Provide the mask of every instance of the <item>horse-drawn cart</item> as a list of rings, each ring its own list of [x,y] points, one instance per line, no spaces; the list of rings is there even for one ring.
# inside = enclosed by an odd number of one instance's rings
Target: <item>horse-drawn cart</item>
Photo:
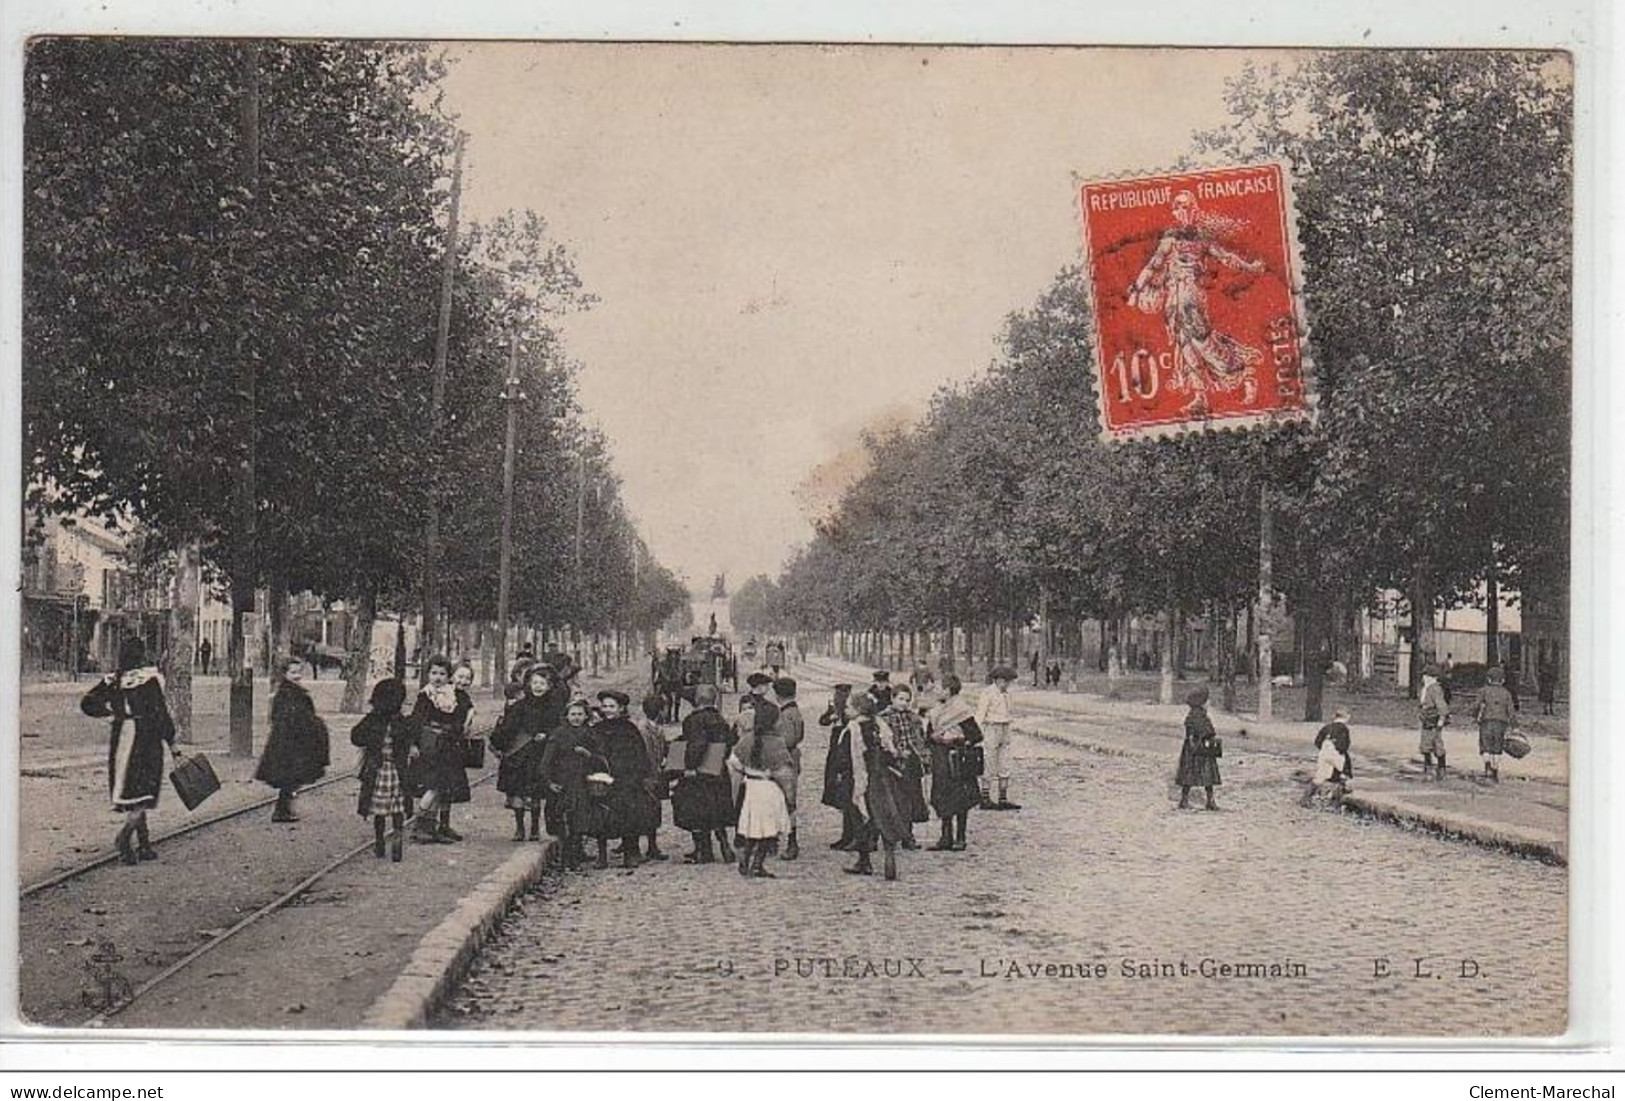
[[[652,662],[652,689],[666,702],[664,722],[676,722],[679,717],[679,700],[686,700],[692,705],[694,701],[694,689],[701,685],[709,685],[721,690],[725,685],[737,694],[738,688],[738,660],[726,639],[713,637],[695,637],[688,646],[668,646]]]

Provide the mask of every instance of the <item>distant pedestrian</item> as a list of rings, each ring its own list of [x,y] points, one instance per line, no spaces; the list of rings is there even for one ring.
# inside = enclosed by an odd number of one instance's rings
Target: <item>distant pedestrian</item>
[[[682,740],[684,744],[684,770],[676,779],[672,792],[673,819],[677,827],[690,833],[695,849],[683,857],[686,864],[706,864],[718,859],[712,843],[714,835],[723,862],[731,863],[734,857],[727,834],[736,822],[732,786],[724,765],[733,741],[733,733],[728,722],[716,708],[717,690],[715,686],[702,684],[695,688],[695,706],[682,721]]]
[[[205,676],[209,675],[213,649],[211,641],[207,637],[199,643],[198,654],[201,673]]]
[[[872,683],[865,692],[875,703],[878,708],[883,709],[890,706],[892,693],[889,677],[889,670],[875,670],[872,675]]]
[[[1422,689],[1418,704],[1419,719],[1421,731],[1419,745],[1424,765],[1424,781],[1434,774],[1434,759],[1437,758],[1437,779],[1442,782],[1446,777],[1446,748],[1443,731],[1449,720],[1449,706],[1439,679],[1439,669],[1430,664],[1424,670],[1422,677]]]
[[[660,720],[666,706],[661,696],[650,694],[641,701],[642,718],[636,719],[650,763],[650,776],[657,797],[654,827],[646,836],[645,860],[665,862],[669,857],[659,846],[658,831],[663,819],[663,809],[661,805],[668,793],[662,774],[666,759],[667,740]]]
[[[452,683],[453,668],[448,658],[437,654],[429,659],[427,681],[415,700],[412,717],[419,727],[420,753],[412,790],[419,802],[413,835],[414,841],[434,843],[459,843],[463,838],[450,824],[451,805],[470,802],[471,796],[463,761],[462,744],[471,714]]]
[[[1486,684],[1480,693],[1475,712],[1479,732],[1478,747],[1482,757],[1485,776],[1493,782],[1498,782],[1500,758],[1505,751],[1505,737],[1512,724],[1516,704],[1511,694],[1504,686],[1504,674],[1500,666],[1492,666],[1486,672]]]
[[[765,652],[765,661],[775,679],[780,676],[786,664],[786,654],[784,642],[774,639],[767,644]]]
[[[1320,728],[1314,741],[1317,754],[1315,768],[1310,782],[1300,803],[1305,806],[1312,805],[1315,794],[1328,790],[1334,799],[1341,797],[1352,777],[1351,736],[1348,724],[1352,714],[1346,706],[1334,710],[1333,720]]]
[[[979,780],[982,770],[982,733],[971,709],[961,696],[962,684],[957,674],[943,675],[941,699],[927,716],[926,737],[930,747],[931,805],[941,819],[941,837],[938,843],[927,847],[932,851],[962,851],[966,848],[969,811],[981,803]]]
[[[834,687],[831,701],[819,720],[820,725],[830,728],[830,736],[827,749],[821,803],[842,813],[842,829],[840,838],[829,847],[838,851],[849,851],[856,840],[861,816],[856,814],[852,802],[852,778],[850,745],[847,736],[847,729],[851,716],[849,707],[852,685],[838,682]]]
[[[293,809],[293,803],[299,789],[316,781],[323,775],[330,760],[329,734],[326,725],[318,716],[309,692],[301,686],[305,661],[298,657],[286,657],[283,662],[283,676],[271,703],[271,731],[254,777],[279,791],[271,821],[275,823],[293,823],[299,820]]]
[[[843,870],[851,874],[869,875],[873,872],[871,856],[878,844],[884,851],[884,879],[897,879],[896,850],[909,833],[910,823],[899,804],[897,785],[901,772],[893,731],[879,718],[879,703],[866,693],[853,696],[852,706],[856,716],[849,724],[848,742],[852,756],[854,803],[862,812],[862,829],[853,848],[858,854],[857,864]]]
[[[929,665],[922,659],[916,663],[910,675],[909,683],[916,698],[922,698],[934,689],[935,677]]]
[[[1062,677],[1062,667],[1058,661],[1052,661],[1046,669],[1045,674],[1046,684],[1051,687],[1059,687]]]
[[[548,669],[539,665],[531,668],[525,678],[524,693],[502,715],[490,737],[491,748],[500,756],[496,790],[505,796],[504,805],[513,812],[515,824],[513,841],[540,840],[542,811],[546,800],[547,786],[541,763],[546,741],[554,726],[547,697],[552,685]],[[525,826],[527,814],[529,818],[528,836]]]
[[[929,755],[929,747],[925,739],[923,720],[914,707],[914,693],[909,685],[899,685],[894,692],[892,705],[879,716],[891,730],[895,742],[901,773],[897,785],[900,808],[910,825],[902,844],[905,849],[916,849],[920,846],[913,836],[912,824],[929,822],[929,809],[925,799],[923,783]]]
[[[1542,658],[1536,665],[1537,691],[1538,700],[1542,704],[1542,715],[1555,715],[1555,699],[1557,684],[1557,669],[1555,661],[1549,658]]]
[[[87,717],[111,719],[108,765],[109,795],[114,811],[126,816],[115,840],[122,864],[132,865],[141,860],[157,860],[148,831],[147,812],[156,806],[164,777],[164,747],[177,757],[175,729],[157,669],[147,663],[144,643],[137,637],[126,638],[120,645],[117,671],[107,675],[81,699],[81,710]],[[132,848],[132,837],[138,842],[138,848]]]
[[[362,749],[358,814],[373,819],[375,857],[384,857],[386,834],[391,838],[391,860],[396,863],[402,860],[404,825],[408,797],[403,776],[418,752],[417,727],[402,712],[406,695],[405,685],[396,678],[387,678],[374,685],[369,702],[369,713],[351,730],[351,742]]]
[[[1029,661],[1029,666],[1034,689],[1039,687],[1040,658],[1037,650],[1030,652]]]
[[[1022,809],[1008,799],[1011,713],[1008,690],[1017,678],[1015,671],[1007,666],[998,666],[992,672],[992,685],[981,693],[978,704],[976,718],[983,735],[987,762],[987,775],[981,776],[982,809],[1005,811]],[[991,800],[990,785],[994,779],[997,783],[998,800]]]
[[[1188,809],[1190,789],[1202,786],[1206,795],[1205,810],[1218,811],[1213,789],[1221,784],[1218,758],[1222,751],[1221,743],[1206,710],[1209,694],[1207,688],[1198,688],[1187,696],[1188,713],[1185,720],[1185,734],[1176,775],[1176,783],[1181,789],[1179,809]]]
[[[523,693],[525,677],[529,670],[536,662],[533,647],[529,642],[521,645],[515,659],[508,670],[508,680],[510,685],[517,684],[521,691],[515,694],[515,698]]]

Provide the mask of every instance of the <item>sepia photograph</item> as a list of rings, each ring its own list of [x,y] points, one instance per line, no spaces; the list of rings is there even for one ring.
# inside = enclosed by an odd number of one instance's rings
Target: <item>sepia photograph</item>
[[[48,35],[29,40],[22,75],[16,1027],[34,1035],[426,1032],[448,1041],[569,1035],[1061,1042],[1088,1037],[1552,1044],[1575,1025],[1570,754],[1589,759],[1571,606],[1575,407],[1576,58],[1560,50]]]

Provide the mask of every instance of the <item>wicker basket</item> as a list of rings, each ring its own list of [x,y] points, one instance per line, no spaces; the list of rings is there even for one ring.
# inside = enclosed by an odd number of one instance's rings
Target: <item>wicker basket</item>
[[[1531,744],[1526,736],[1521,731],[1513,730],[1507,733],[1504,738],[1504,751],[1514,759],[1521,759],[1527,756],[1531,749]]]

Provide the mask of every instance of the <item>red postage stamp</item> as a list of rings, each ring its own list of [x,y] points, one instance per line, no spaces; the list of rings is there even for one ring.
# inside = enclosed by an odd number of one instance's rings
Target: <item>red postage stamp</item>
[[[1080,194],[1085,253],[1092,287],[1100,422],[1103,437],[1115,440],[1212,428],[1241,428],[1274,421],[1309,418],[1312,408],[1289,177],[1282,164],[1265,164],[1082,184]]]

